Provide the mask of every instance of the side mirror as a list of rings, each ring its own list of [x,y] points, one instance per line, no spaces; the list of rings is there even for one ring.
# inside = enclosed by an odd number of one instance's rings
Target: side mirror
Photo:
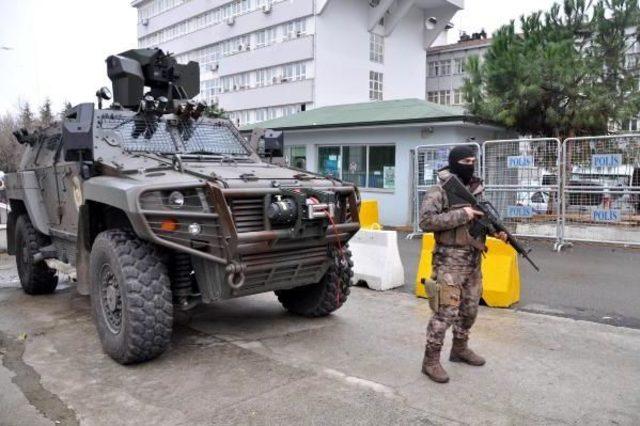
[[[283,157],[284,153],[284,131],[266,130],[263,137],[264,141],[264,155],[271,158],[278,157]]]

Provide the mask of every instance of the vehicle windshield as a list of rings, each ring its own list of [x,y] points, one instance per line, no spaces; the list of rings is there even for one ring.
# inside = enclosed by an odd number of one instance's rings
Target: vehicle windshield
[[[164,119],[150,120],[138,116],[136,117],[114,118],[103,118],[98,125],[103,129],[111,130],[120,136],[123,149],[130,152],[148,152],[162,154],[190,154],[231,155],[248,155],[249,153],[229,124],[219,122],[193,121],[171,125]]]

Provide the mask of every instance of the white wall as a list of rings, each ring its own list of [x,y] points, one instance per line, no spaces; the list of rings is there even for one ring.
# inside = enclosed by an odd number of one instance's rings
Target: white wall
[[[423,44],[423,10],[414,7],[403,19],[389,36],[385,37],[385,54],[384,65],[369,61],[369,40],[368,23],[370,7],[366,1],[354,0],[331,1],[322,14],[316,16],[316,62],[315,103],[317,107],[332,105],[365,102],[369,100],[369,71],[384,72],[384,100],[408,98],[425,98],[425,52]]]
[[[318,171],[317,156],[318,147],[324,145],[347,144],[382,144],[387,145],[392,144],[396,146],[395,189],[391,190],[375,189],[371,190],[361,188],[362,198],[378,200],[380,209],[380,221],[387,226],[411,226],[411,198],[412,176],[411,152],[417,145],[432,144],[461,143],[474,136],[478,141],[493,139],[501,134],[490,128],[469,124],[459,125],[433,126],[434,131],[425,138],[421,136],[423,127],[390,127],[378,128],[321,130],[315,131],[285,131],[285,146],[307,146],[307,168],[312,171]]]

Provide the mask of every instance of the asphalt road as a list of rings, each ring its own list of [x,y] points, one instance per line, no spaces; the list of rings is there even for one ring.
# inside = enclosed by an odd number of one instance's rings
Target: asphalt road
[[[89,299],[64,284],[52,295],[33,297],[21,292],[10,260],[0,257],[0,301],[0,425],[272,425],[508,425],[521,424],[640,425],[640,363],[640,330],[504,309],[481,308],[471,341],[473,348],[488,359],[482,368],[449,362],[450,332],[445,343],[443,363],[452,379],[446,386],[432,382],[420,372],[425,337],[424,332],[430,313],[425,301],[401,292],[377,292],[354,287],[347,303],[330,317],[315,319],[298,318],[285,312],[272,293],[200,306],[189,325],[175,326],[169,351],[151,362],[127,367],[117,364],[102,352],[91,316]]]
[[[543,313],[593,321],[619,326],[640,328],[640,249],[618,248],[602,245],[578,243],[560,253],[554,252],[552,242],[532,240],[525,243],[533,249],[531,256],[541,269],[538,273],[525,261],[520,258],[519,265],[521,276],[521,301],[513,307],[519,310]],[[405,272],[406,285],[398,290],[413,294],[420,249],[421,239],[406,240],[405,234],[399,234],[399,246]]]

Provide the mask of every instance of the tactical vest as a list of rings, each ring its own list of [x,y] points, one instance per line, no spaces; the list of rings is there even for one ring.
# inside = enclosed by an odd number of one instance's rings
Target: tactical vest
[[[486,239],[486,235],[479,235],[474,238],[472,235],[474,226],[474,222],[470,222],[449,230],[436,232],[433,235],[438,246],[458,247],[461,248],[472,247],[482,252],[487,250],[485,243]],[[465,207],[465,205],[454,206],[450,206],[446,192],[438,185],[440,191],[443,198],[443,202],[444,212],[453,211]],[[482,181],[478,180],[471,183],[470,190],[474,195],[482,185]]]

